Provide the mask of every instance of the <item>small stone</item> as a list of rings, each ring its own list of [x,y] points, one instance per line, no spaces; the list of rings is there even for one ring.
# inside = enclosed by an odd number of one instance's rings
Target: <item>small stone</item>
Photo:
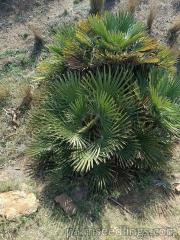
[[[178,184],[174,184],[175,193],[178,194],[180,194],[180,183],[176,183]]]
[[[174,175],[173,173],[173,177],[179,182],[180,182],[180,174],[179,173],[175,173]]]
[[[68,215],[72,215],[76,213],[77,209],[72,199],[66,194],[62,194],[60,195],[55,197],[55,202],[59,204],[60,206]]]
[[[23,191],[10,191],[8,192],[0,193],[0,216],[10,219],[16,218],[20,216],[29,215],[37,211],[39,203],[36,197],[33,193],[27,193]]]

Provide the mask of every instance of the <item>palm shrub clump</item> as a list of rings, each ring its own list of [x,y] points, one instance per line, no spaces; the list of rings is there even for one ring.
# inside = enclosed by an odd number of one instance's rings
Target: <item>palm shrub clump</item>
[[[77,26],[72,25],[60,29],[55,36],[55,43],[51,46],[52,57],[40,66],[41,78],[46,82],[48,95],[32,116],[32,125],[34,129],[34,140],[31,145],[29,153],[34,157],[50,156],[56,164],[56,168],[65,174],[84,177],[89,182],[89,186],[93,189],[104,189],[109,190],[120,185],[124,176],[128,183],[133,169],[159,170],[166,165],[172,154],[173,144],[172,138],[179,136],[180,124],[179,98],[180,94],[180,80],[175,75],[175,61],[169,49],[161,45],[155,40],[149,37],[143,24],[135,21],[132,13],[122,12],[115,15],[106,12],[103,16],[91,16],[86,20],[80,22]]]
[[[82,21],[75,26],[71,25],[64,26],[56,33],[54,45],[49,47],[53,51],[53,56],[45,62],[40,65],[40,71],[46,75],[46,79],[57,79],[57,75],[61,75],[61,74],[71,70],[78,70],[83,72],[86,70],[91,70],[95,67],[115,63],[119,64],[126,63],[143,68],[148,65],[155,65],[173,72],[175,69],[174,65],[175,61],[171,51],[166,47],[161,45],[147,34],[145,25],[135,20],[133,14],[128,12],[121,12],[115,15],[108,12],[101,16],[97,15],[91,16],[86,20]]]

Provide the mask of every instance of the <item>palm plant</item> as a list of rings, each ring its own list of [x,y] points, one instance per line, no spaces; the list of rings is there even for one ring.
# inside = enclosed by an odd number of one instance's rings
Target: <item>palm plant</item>
[[[40,77],[52,80],[57,74],[61,74],[67,71],[67,69],[72,70],[81,70],[79,71],[90,70],[100,65],[117,63],[126,65],[128,63],[135,66],[139,66],[143,67],[149,65],[155,65],[173,72],[175,71],[175,58],[168,48],[160,45],[157,41],[149,36],[146,31],[146,27],[143,23],[135,21],[133,13],[127,12],[120,12],[114,15],[108,12],[101,16],[91,16],[86,20],[81,21],[76,25],[65,25],[59,30],[55,36],[55,43],[49,48],[52,52],[52,57],[40,65],[39,69],[43,76]]]
[[[33,114],[31,122],[34,130],[34,140],[31,145],[29,152],[33,157],[52,156],[56,163],[56,167],[66,174],[74,174],[84,177],[89,181],[89,185],[94,188],[111,190],[113,186],[118,186],[124,175],[128,183],[131,176],[131,170],[139,168],[157,170],[166,165],[172,154],[172,136],[179,136],[180,128],[179,98],[180,94],[180,79],[173,76],[175,61],[169,50],[148,36],[143,25],[135,21],[132,14],[127,12],[114,15],[107,13],[102,16],[91,16],[88,20],[80,22],[77,26],[69,26],[68,30],[63,27],[56,36],[56,42],[51,48],[53,55],[49,62],[43,65],[45,72],[44,78],[48,80],[47,89],[48,95],[37,111]]]

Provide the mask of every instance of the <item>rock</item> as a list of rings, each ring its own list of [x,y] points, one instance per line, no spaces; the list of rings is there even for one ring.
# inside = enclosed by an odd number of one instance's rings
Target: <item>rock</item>
[[[180,183],[180,174],[179,173],[175,173],[174,175],[173,173],[173,178]]]
[[[180,174],[179,173],[175,173],[174,175],[173,173],[173,177],[174,179],[171,184],[172,184],[172,186],[174,190],[174,191],[177,195],[180,194]]]
[[[88,188],[84,186],[80,187],[76,187],[76,188],[72,190],[72,195],[74,199],[74,200],[79,201],[85,200],[87,198],[88,192]]]
[[[17,217],[25,215],[29,215],[37,211],[39,203],[36,197],[33,193],[27,193],[23,191],[10,191],[8,192],[0,193],[0,216],[4,217],[8,219],[12,219]]]
[[[180,183],[175,183],[174,185],[174,189],[176,194],[180,194]]]
[[[75,214],[77,210],[76,206],[71,198],[66,194],[62,194],[60,195],[55,197],[55,202],[59,204],[62,209],[69,215],[71,215]]]

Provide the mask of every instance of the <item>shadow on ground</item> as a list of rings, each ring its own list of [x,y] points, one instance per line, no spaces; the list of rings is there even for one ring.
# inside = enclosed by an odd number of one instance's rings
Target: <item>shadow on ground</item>
[[[121,195],[115,199],[114,198],[110,198],[111,203],[117,206],[122,214],[126,212],[133,216],[133,217],[137,218],[141,220],[148,220],[149,217],[156,216],[161,216],[165,217],[172,214],[172,204],[174,199],[175,199],[173,190],[171,188],[169,183],[164,179],[160,179],[156,180],[154,179],[149,185],[143,188],[138,188],[138,187],[134,190],[127,193]]]
[[[117,1],[118,0],[106,0],[105,5],[105,10],[109,10],[108,11],[113,9]]]
[[[54,0],[0,0],[0,18],[8,18],[10,15],[15,14],[20,16],[24,14],[29,11],[31,15],[33,9],[39,7],[45,9],[46,9],[49,2]]]
[[[173,3],[173,8],[177,14],[178,13],[180,12],[180,1],[179,0],[175,0]]]
[[[10,15],[10,14],[17,13],[21,13],[29,10],[33,7],[32,6],[36,7],[40,5],[40,2],[37,0],[1,0],[0,3],[0,17],[6,17]]]
[[[74,189],[78,187],[88,187],[85,183],[83,179],[73,177],[65,178],[59,174],[50,173],[50,178],[46,178],[47,174],[42,171],[39,175],[42,182],[46,182],[48,183],[43,190],[41,195],[43,204],[52,211],[52,215],[54,219],[59,220],[67,225],[71,231],[79,231],[83,236],[82,240],[85,240],[86,231],[88,228],[96,230],[96,228],[103,229],[102,218],[106,209],[109,204],[116,207],[119,211],[119,216],[120,218],[127,213],[134,218],[138,220],[147,220],[155,216],[169,216],[172,212],[172,205],[174,198],[174,194],[170,184],[167,180],[166,176],[162,174],[155,174],[145,172],[141,173],[135,179],[134,185],[132,190],[128,192],[123,191],[110,194],[103,194],[101,193],[93,195],[89,193],[85,199],[78,200],[74,194]],[[77,207],[78,211],[74,216],[68,216],[59,206],[54,204],[54,198],[63,193],[64,193],[71,197],[71,198]]]

